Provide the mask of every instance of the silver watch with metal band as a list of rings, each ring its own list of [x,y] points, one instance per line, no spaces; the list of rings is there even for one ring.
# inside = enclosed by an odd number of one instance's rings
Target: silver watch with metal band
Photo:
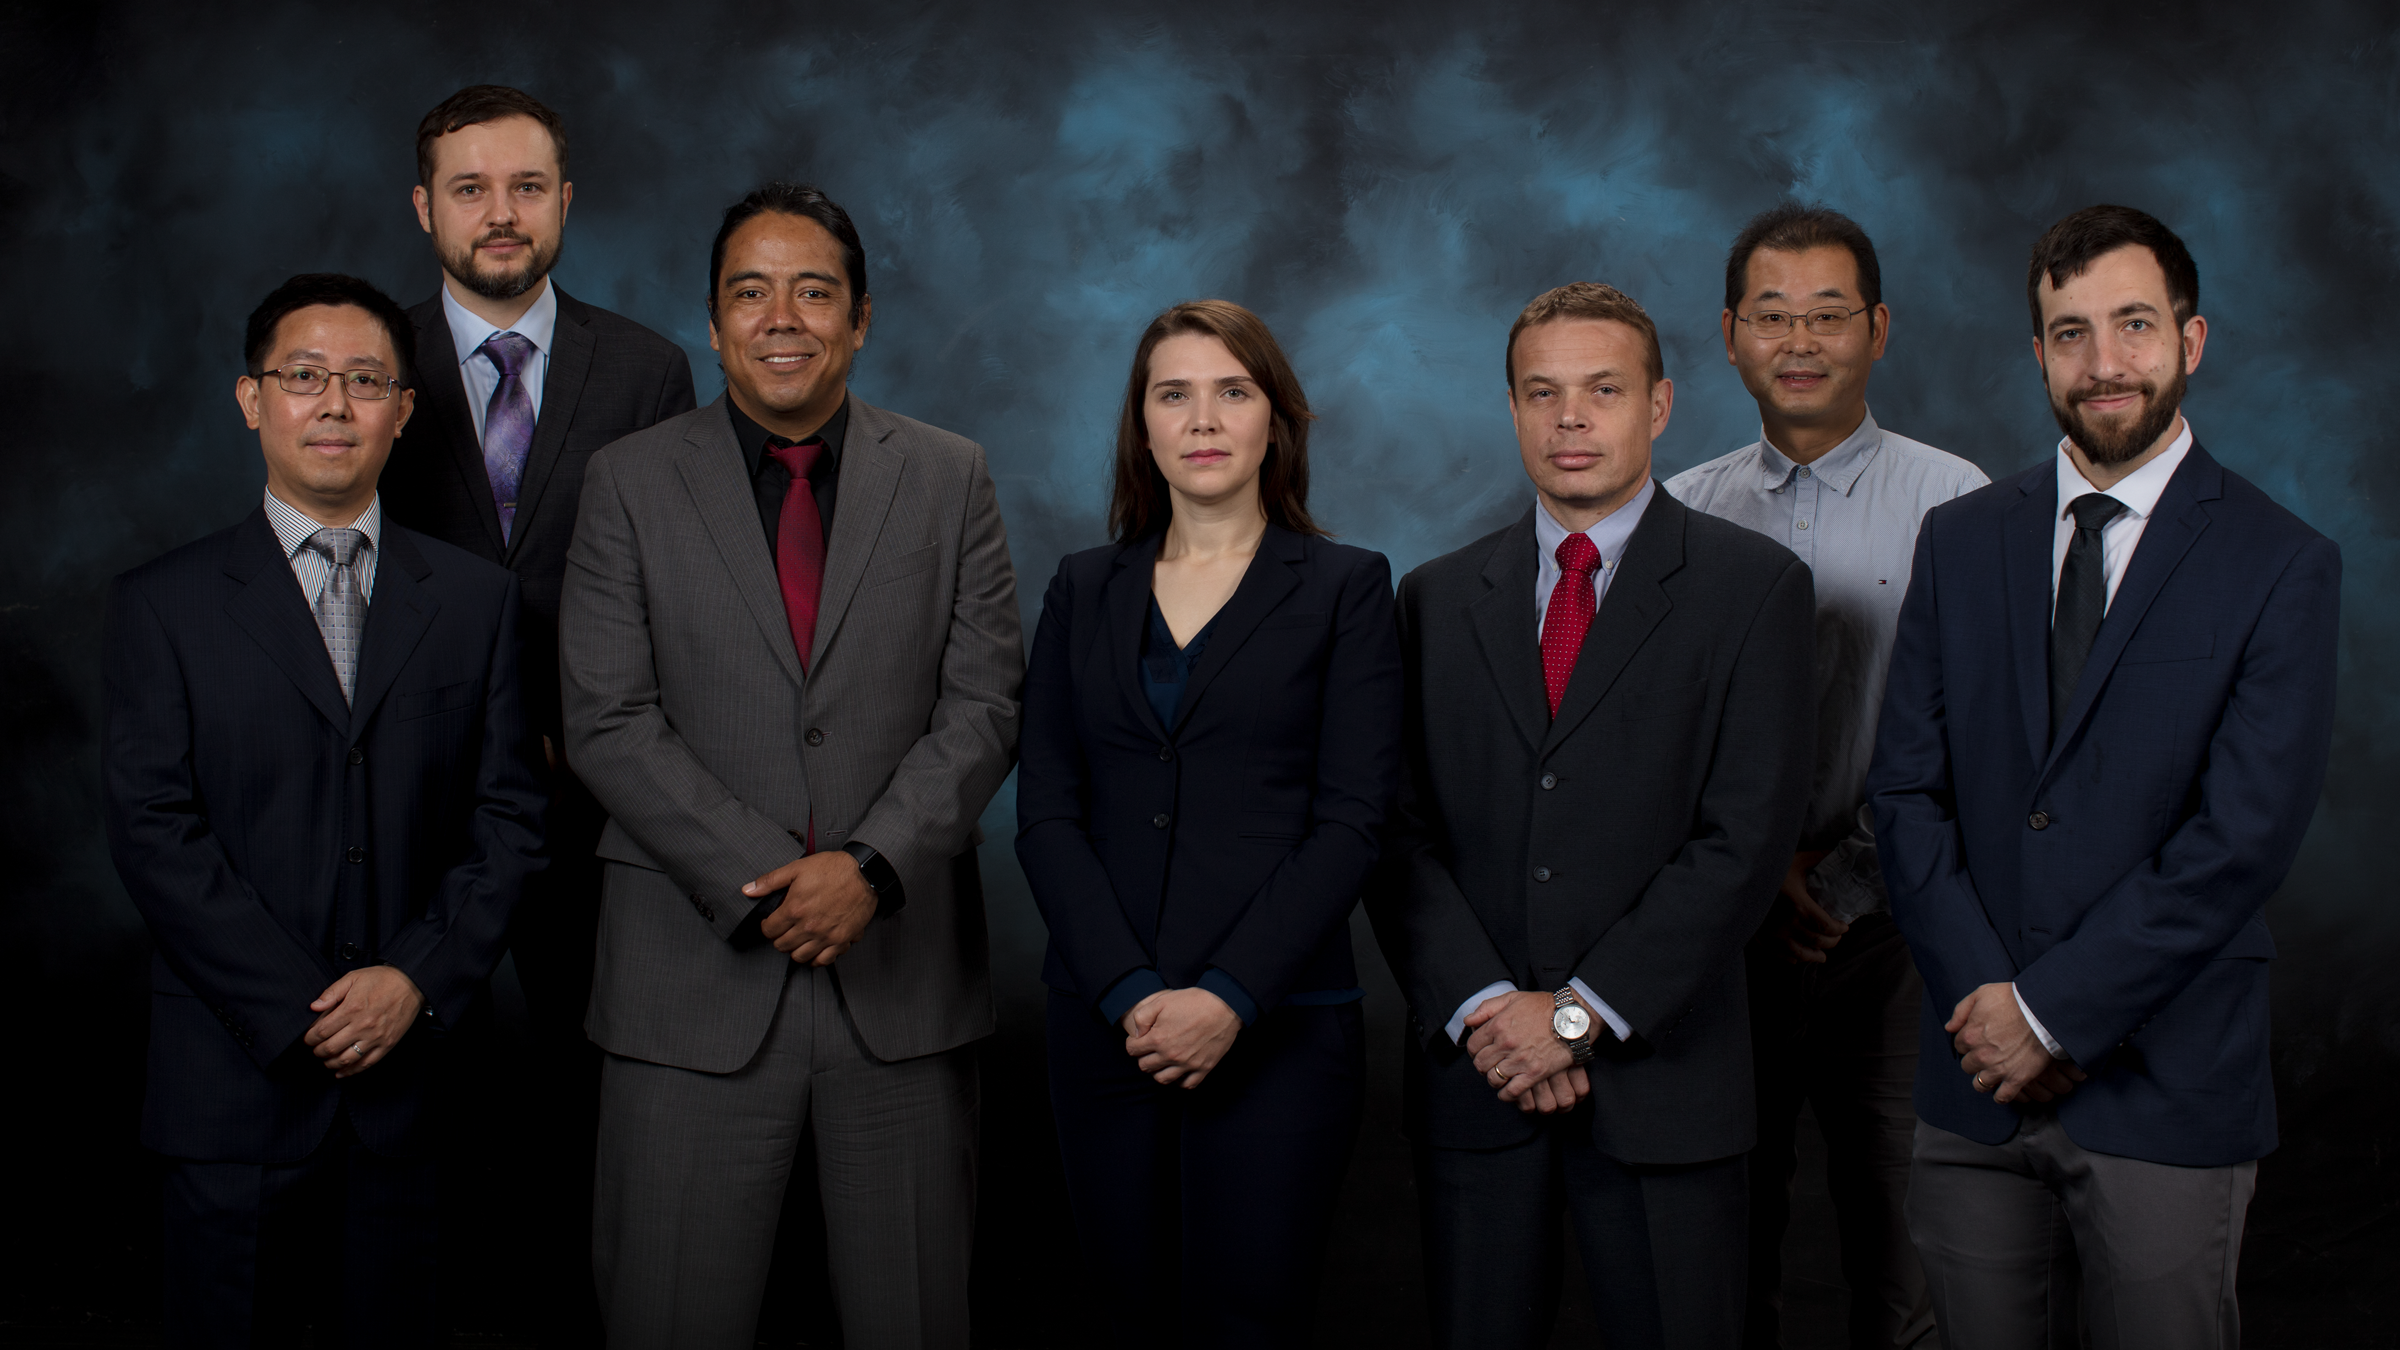
[[[1552,1025],[1554,1035],[1569,1048],[1574,1064],[1581,1065],[1588,1063],[1596,1050],[1596,1018],[1579,1002],[1571,986],[1555,992]]]

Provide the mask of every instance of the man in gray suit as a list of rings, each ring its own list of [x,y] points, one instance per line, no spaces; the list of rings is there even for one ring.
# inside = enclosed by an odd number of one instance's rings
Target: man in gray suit
[[[1012,568],[983,451],[973,443],[849,397],[845,378],[872,320],[862,249],[847,213],[813,188],[778,182],[729,208],[711,253],[710,327],[727,379],[726,397],[612,444],[591,460],[562,596],[562,694],[570,758],[611,817],[598,846],[606,871],[589,1033],[605,1052],[596,1194],[594,1267],[612,1347],[750,1347],[781,1205],[804,1126],[813,1125],[836,1303],[851,1347],[967,1345],[966,1291],[974,1211],[979,1084],[966,1046],[994,1029],[974,823],[1009,769],[1018,732],[1022,652]]]

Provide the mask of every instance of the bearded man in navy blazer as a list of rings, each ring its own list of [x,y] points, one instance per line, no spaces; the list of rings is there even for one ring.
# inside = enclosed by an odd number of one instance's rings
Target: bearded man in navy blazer
[[[2232,1350],[2241,1343],[2234,1281],[2256,1160],[2277,1142],[2269,1057],[2268,962],[2276,951],[2260,911],[2291,867],[2325,775],[2333,715],[2340,567],[2338,547],[2203,450],[2178,408],[2207,336],[2195,265],[2181,240],[2144,212],[2099,205],[2061,219],[2035,246],[2027,280],[2036,354],[2064,440],[2040,466],[1931,510],[1922,527],[1894,651],[1870,788],[1889,903],[1927,983],[1908,1219],[1949,1350],[2074,1344],[2077,1296],[2094,1346]]]
[[[119,577],[110,597],[105,633],[107,826],[116,867],[153,937],[152,1014],[142,1142],[165,1157],[165,1305],[170,1345],[297,1344],[302,1321],[353,1346],[436,1344],[433,1097],[443,1070],[445,1036],[477,1005],[519,892],[540,867],[543,794],[533,773],[518,683],[518,588],[510,572],[385,520],[377,477],[413,407],[406,314],[363,280],[319,273],[290,278],[250,316],[237,398],[267,460],[266,497],[245,519]]]

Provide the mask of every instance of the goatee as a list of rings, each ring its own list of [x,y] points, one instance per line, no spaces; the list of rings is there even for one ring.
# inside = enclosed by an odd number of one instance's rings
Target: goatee
[[[2053,393],[2051,404],[2056,422],[2090,463],[2104,466],[2120,464],[2141,456],[2173,424],[2188,384],[2181,363],[2164,391],[2151,382],[2094,384],[2078,389],[2063,402]],[[2091,399],[2138,393],[2143,397],[2139,412],[2128,420],[2114,423],[2098,423],[2084,414],[2083,405]]]
[[[546,250],[519,233],[489,235],[477,242],[486,244],[502,240],[513,240],[527,245],[527,254],[521,269],[506,271],[485,268],[479,264],[477,248],[473,245],[444,250],[442,260],[446,270],[478,295],[495,300],[507,300],[517,298],[540,283],[555,264],[563,241],[554,240]]]

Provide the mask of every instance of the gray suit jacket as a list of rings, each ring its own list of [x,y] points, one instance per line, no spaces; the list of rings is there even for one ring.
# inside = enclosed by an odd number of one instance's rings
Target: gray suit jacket
[[[562,693],[569,761],[611,816],[598,851],[607,862],[589,1034],[610,1053],[695,1070],[726,1073],[747,1063],[765,1038],[791,961],[770,947],[737,949],[729,939],[754,904],[739,888],[796,857],[812,819],[819,850],[859,838],[890,860],[905,886],[905,906],[878,919],[834,967],[842,993],[869,1051],[888,1062],[951,1049],[993,1030],[985,925],[971,842],[978,816],[1009,770],[1018,734],[1023,657],[1012,569],[992,482],[977,444],[853,399],[813,650],[804,678],[746,472],[723,399],[610,444],[590,461],[561,601]]]

